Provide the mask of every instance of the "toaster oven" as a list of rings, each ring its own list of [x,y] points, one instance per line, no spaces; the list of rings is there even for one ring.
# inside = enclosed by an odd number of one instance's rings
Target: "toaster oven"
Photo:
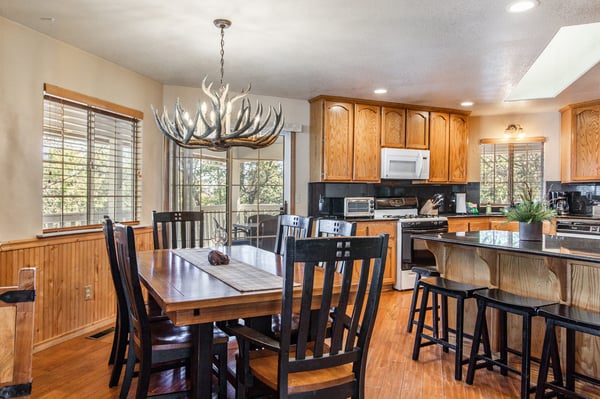
[[[375,202],[374,197],[344,197],[344,217],[348,218],[357,217],[373,217],[374,213],[374,206]]]

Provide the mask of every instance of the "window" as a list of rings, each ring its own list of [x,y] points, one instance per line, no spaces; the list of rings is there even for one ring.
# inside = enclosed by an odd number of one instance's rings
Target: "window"
[[[519,202],[521,194],[527,185],[531,189],[534,201],[543,199],[544,138],[532,138],[515,142],[509,142],[489,139],[481,141],[480,182],[480,203],[507,204],[514,202]]]
[[[45,232],[100,224],[105,214],[123,223],[137,220],[140,207],[140,182],[138,176],[141,169],[141,113],[50,85],[45,85],[43,132],[43,228]]]
[[[290,159],[285,155],[291,135],[284,132],[272,146],[256,150],[243,147],[234,147],[230,148],[232,160],[231,164],[232,224],[247,225],[252,215],[276,215],[285,209],[285,199],[289,196],[290,174],[290,164],[283,159]],[[216,224],[226,227],[227,151],[218,152],[205,149],[185,149],[170,143],[170,198],[171,208],[175,210],[203,210],[205,214],[205,235],[206,245],[211,244],[218,234]],[[241,227],[234,230],[234,239],[251,238],[250,243],[256,243],[256,232],[249,233]]]

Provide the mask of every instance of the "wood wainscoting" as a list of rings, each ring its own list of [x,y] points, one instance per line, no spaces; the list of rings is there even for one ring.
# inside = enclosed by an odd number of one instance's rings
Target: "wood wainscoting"
[[[35,306],[34,335],[34,352],[44,349],[77,336],[114,323],[116,311],[116,298],[111,278],[104,236],[101,230],[92,232],[5,242],[0,244],[0,286],[16,285],[19,269],[26,267],[35,267],[37,271],[37,292]],[[151,227],[135,228],[137,250],[153,249],[152,232]],[[91,298],[86,299],[86,286],[91,290]]]

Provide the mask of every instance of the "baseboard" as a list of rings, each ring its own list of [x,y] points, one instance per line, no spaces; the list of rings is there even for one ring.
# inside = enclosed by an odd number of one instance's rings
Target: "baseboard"
[[[63,335],[54,337],[51,339],[35,344],[33,350],[34,354],[38,352],[80,336],[85,335],[102,328],[105,328],[113,324],[114,324],[115,320],[113,316],[112,318],[101,320]]]

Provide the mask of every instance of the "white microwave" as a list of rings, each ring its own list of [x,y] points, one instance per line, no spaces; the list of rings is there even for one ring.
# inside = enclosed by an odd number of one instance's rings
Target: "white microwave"
[[[429,179],[430,150],[424,150],[404,149],[390,148],[382,148],[381,153],[381,179],[398,179],[421,180]]]

